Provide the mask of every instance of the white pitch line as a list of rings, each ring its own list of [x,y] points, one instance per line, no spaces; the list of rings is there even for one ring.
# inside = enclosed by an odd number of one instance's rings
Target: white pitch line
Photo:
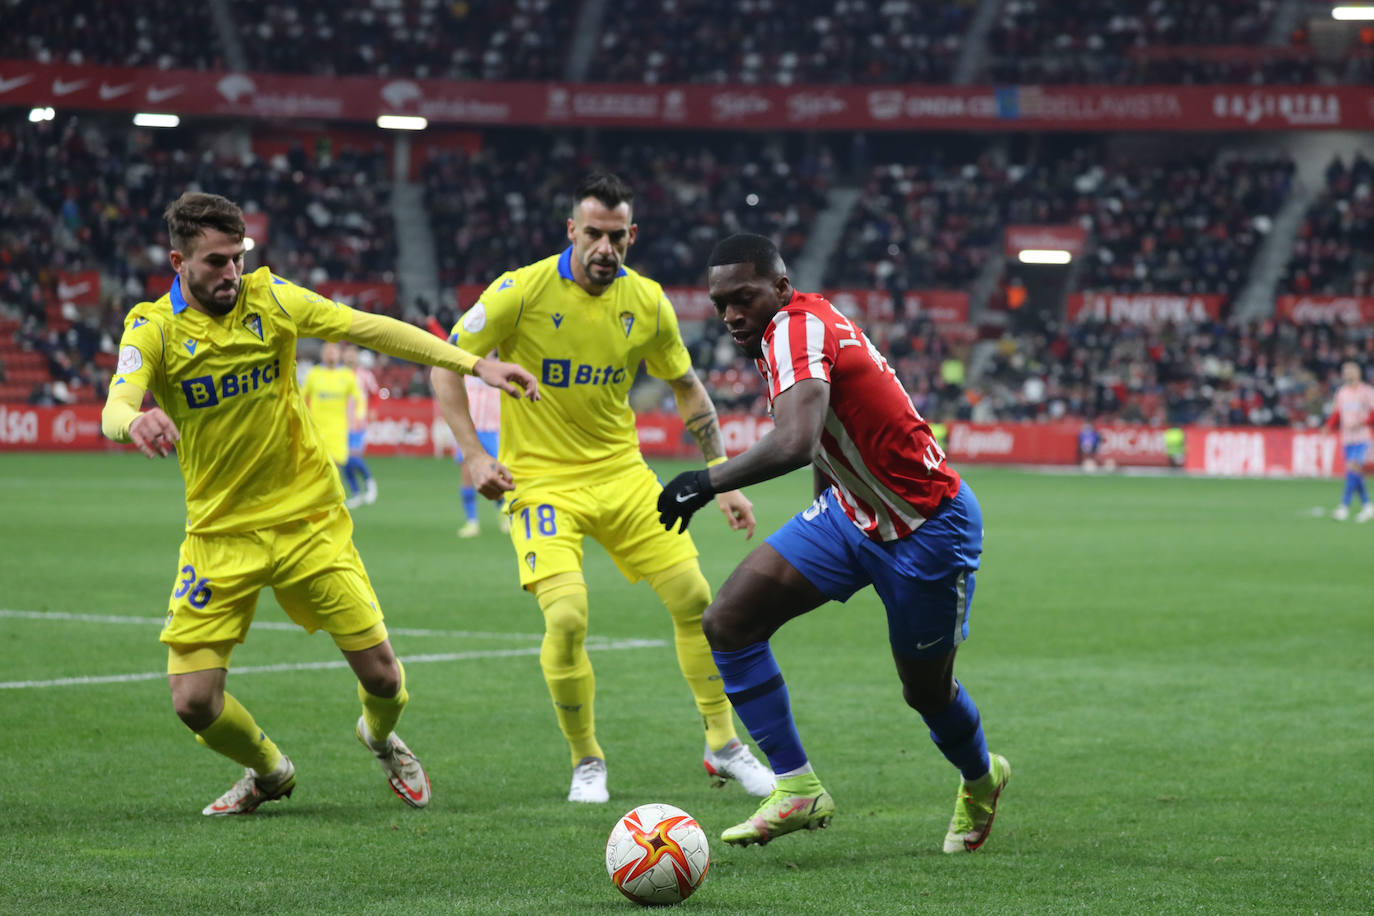
[[[127,625],[161,625],[166,618],[110,615],[81,614],[65,612],[46,612],[4,609],[0,609],[0,618],[70,621]],[[509,633],[388,627],[388,632],[395,635],[425,637],[451,637],[455,638],[541,640],[544,634],[524,633]],[[252,629],[291,631],[303,631],[296,623],[276,621],[253,622]],[[606,641],[604,637],[600,638],[588,636],[589,641]]]
[[[62,678],[44,681],[26,681],[0,682],[0,689],[17,689],[121,683],[160,679],[167,676],[165,671],[115,675]],[[405,664],[413,664],[538,655],[540,650],[536,646],[526,648],[414,655],[400,657]],[[327,661],[238,667],[231,670],[234,675],[347,668],[346,660]],[[603,644],[585,646],[589,651],[658,648],[666,646],[666,642],[662,640],[627,639],[610,641]]]

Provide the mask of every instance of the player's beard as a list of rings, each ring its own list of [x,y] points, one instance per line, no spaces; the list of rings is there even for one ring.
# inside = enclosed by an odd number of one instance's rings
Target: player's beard
[[[603,261],[590,257],[584,264],[584,271],[590,283],[601,288],[608,287],[615,280],[621,266],[618,260],[614,261]]]
[[[193,273],[187,270],[187,285],[192,298],[213,315],[222,316],[229,313],[236,305],[240,283],[227,284],[217,281],[215,287],[199,283]],[[226,294],[231,289],[232,295]],[[218,298],[217,293],[223,294]]]

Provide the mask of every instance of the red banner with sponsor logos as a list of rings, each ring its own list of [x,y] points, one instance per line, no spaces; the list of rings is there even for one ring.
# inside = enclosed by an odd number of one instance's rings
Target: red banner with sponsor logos
[[[1087,231],[1081,226],[1074,224],[1062,225],[1008,225],[1004,232],[1004,253],[1010,257],[1016,257],[1022,250],[1058,250],[1067,251],[1074,259],[1080,256],[1086,243]]]
[[[1139,86],[1018,86],[1006,87],[882,86],[734,86],[538,83],[368,77],[303,76],[89,66],[0,59],[0,104],[255,118],[295,118],[372,121],[380,114],[420,115],[437,124],[677,127],[694,129],[949,130],[1195,130],[1374,129],[1374,107],[1365,87]]]
[[[81,307],[99,306],[100,302],[101,287],[100,272],[94,269],[77,272],[59,272],[56,293],[58,303],[71,303]]]
[[[1227,297],[1219,294],[1174,294],[1084,292],[1071,294],[1066,297],[1067,316],[1071,320],[1096,320],[1114,323],[1143,324],[1162,322],[1195,322],[1220,319]]]
[[[969,315],[969,298],[966,292],[952,290],[909,290],[903,295],[906,319],[925,317],[941,325],[967,325]],[[843,289],[823,291],[823,295],[843,313],[862,322],[891,320],[893,316],[893,298],[887,291]],[[699,321],[717,318],[706,289],[697,287],[665,287],[664,291],[681,321]],[[458,285],[455,292],[459,310],[463,311],[475,304],[486,287],[478,284]]]
[[[1188,471],[1210,476],[1240,477],[1265,476],[1330,477],[1343,473],[1343,458],[1338,437],[1324,431],[1297,430],[1286,428],[1216,428],[1190,427],[1185,430],[1185,466]]]
[[[948,425],[946,451],[953,463],[999,463],[1045,465],[1073,465],[1081,459],[1079,436],[1084,427],[1081,422],[1062,421],[1042,424],[1016,423],[977,423],[955,422]],[[1166,467],[1169,462],[1162,428],[1137,425],[1094,426],[1099,441],[1092,457],[1101,464],[1139,467]]]
[[[1344,470],[1338,437],[1327,432],[1276,428],[1222,428],[1186,427],[1185,432],[1185,470],[1210,476],[1282,476],[1333,477]],[[1079,460],[1078,435],[1082,424],[1067,421],[1047,424],[954,422],[948,425],[946,451],[953,464],[1075,465]],[[119,451],[133,448],[106,440],[100,432],[100,405],[41,407],[0,403],[0,451]],[[375,400],[368,430],[369,455],[441,456],[453,453],[453,439],[432,398]],[[1140,426],[1100,426],[1097,462],[1125,467],[1167,466],[1163,429]],[[653,411],[639,414],[636,421],[642,452],[648,457],[694,459],[701,453],[675,413]],[[727,453],[737,455],[757,442],[773,425],[770,418],[746,414],[723,414],[720,421]]]
[[[95,450],[120,450],[133,447],[118,444],[104,438],[101,432],[101,405],[81,405],[61,407],[35,407],[13,403],[0,403],[0,451]]]
[[[1365,324],[1374,323],[1374,296],[1356,296],[1284,295],[1276,298],[1276,317],[1299,323],[1332,323]]]

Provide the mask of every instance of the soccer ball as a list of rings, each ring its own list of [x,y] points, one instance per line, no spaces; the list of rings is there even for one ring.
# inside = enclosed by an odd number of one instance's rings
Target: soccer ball
[[[606,869],[616,888],[629,899],[646,906],[674,904],[688,898],[703,882],[709,867],[709,847],[706,835],[694,818],[678,808],[665,804],[644,804],[632,810],[619,819],[611,833],[606,846]]]

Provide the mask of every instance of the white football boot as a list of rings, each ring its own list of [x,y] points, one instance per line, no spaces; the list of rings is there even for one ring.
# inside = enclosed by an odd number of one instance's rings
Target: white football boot
[[[390,786],[395,794],[408,805],[415,808],[423,808],[429,803],[431,796],[430,782],[422,764],[399,737],[392,731],[382,749],[377,748],[367,728],[364,717],[359,716],[355,731],[361,743],[373,753],[387,778]]]
[[[766,797],[776,788],[776,781],[773,772],[758,761],[744,744],[738,738],[734,738],[720,751],[711,751],[709,744],[705,747],[703,762],[706,771],[712,778],[713,787],[722,787],[731,779],[737,780],[748,794],[758,797]]]
[[[605,803],[609,801],[607,785],[607,768],[604,759],[592,757],[584,757],[574,768],[568,800],[572,802],[587,803]]]
[[[202,815],[219,816],[250,814],[264,802],[279,800],[291,796],[295,786],[295,769],[289,758],[283,755],[280,763],[272,773],[261,775],[251,768],[246,768],[244,776],[235,783],[218,799],[203,809]]]

